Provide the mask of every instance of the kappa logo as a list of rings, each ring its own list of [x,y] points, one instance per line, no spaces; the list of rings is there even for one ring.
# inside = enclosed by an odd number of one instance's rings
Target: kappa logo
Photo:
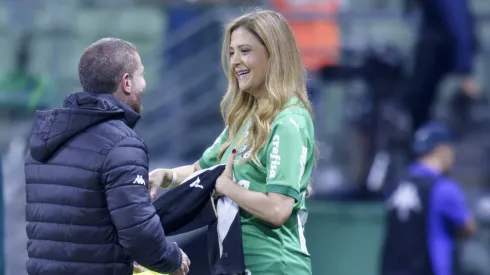
[[[141,175],[137,175],[134,181],[133,180],[133,184],[135,184],[146,185],[146,183],[142,176]]]
[[[190,187],[199,188],[203,189],[203,186],[199,183],[201,182],[199,176],[194,182],[190,184]]]

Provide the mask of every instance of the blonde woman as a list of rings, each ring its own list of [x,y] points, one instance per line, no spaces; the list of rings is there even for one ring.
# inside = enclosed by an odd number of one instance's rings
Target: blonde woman
[[[284,275],[311,274],[311,266],[310,257],[307,251],[303,234],[303,228],[306,218],[305,197],[308,191],[314,160],[314,129],[311,113],[311,106],[307,96],[305,73],[295,39],[284,17],[274,11],[257,11],[237,18],[227,28],[222,50],[223,64],[229,82],[227,91],[221,104],[224,121],[227,126],[212,146],[205,151],[199,161],[192,165],[169,169],[156,169],[149,174],[154,195],[158,186],[167,187],[180,183],[193,172],[219,164],[225,164],[230,156],[235,159],[233,167],[234,177],[223,174],[216,184],[217,194],[228,197],[240,206],[245,262],[248,274],[257,275]]]

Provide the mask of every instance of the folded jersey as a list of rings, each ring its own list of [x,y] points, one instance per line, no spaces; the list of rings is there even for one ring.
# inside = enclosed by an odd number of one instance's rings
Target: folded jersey
[[[166,235],[171,236],[191,231],[200,228],[204,226],[208,226],[208,257],[211,269],[211,274],[216,275],[235,275],[246,274],[244,260],[239,207],[230,199],[226,197],[222,197],[216,200],[212,197],[217,178],[221,175],[226,165],[217,165],[207,169],[199,170],[188,177],[182,184],[166,193],[153,202],[159,216]]]

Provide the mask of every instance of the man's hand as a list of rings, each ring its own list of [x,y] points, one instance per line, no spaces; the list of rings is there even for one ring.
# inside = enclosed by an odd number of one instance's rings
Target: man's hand
[[[181,267],[177,270],[171,273],[170,275],[185,275],[189,272],[189,268],[191,263],[187,255],[181,250],[182,256],[182,260]]]
[[[156,194],[159,187],[166,188],[171,184],[172,180],[172,174],[171,170],[167,169],[155,169],[149,173],[149,182],[148,186],[150,190],[150,194],[152,199],[156,199]]]
[[[480,95],[481,89],[478,82],[477,81],[473,76],[466,76],[461,78],[460,82],[460,86],[463,92],[468,96],[472,98],[478,98]]]
[[[134,263],[134,271],[137,271],[138,273],[142,273],[146,271],[146,269],[138,264],[136,263]]]

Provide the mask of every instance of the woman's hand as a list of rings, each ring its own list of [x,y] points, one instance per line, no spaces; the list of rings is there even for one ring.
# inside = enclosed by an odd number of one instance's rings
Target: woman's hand
[[[221,175],[220,175],[216,181],[215,189],[216,193],[215,192],[215,197],[226,196],[226,193],[231,184],[232,185],[233,185],[237,184],[233,181],[233,167],[235,156],[236,151],[237,150],[233,149],[229,156],[224,170]]]
[[[291,215],[296,200],[292,197],[276,193],[267,193],[269,194],[249,190],[237,184],[233,180],[233,165],[236,151],[234,149],[228,158],[224,171],[221,174],[216,181],[215,190],[215,197],[221,196],[225,196],[229,198],[241,208],[261,220],[265,222],[273,228],[277,228],[283,225]]]

